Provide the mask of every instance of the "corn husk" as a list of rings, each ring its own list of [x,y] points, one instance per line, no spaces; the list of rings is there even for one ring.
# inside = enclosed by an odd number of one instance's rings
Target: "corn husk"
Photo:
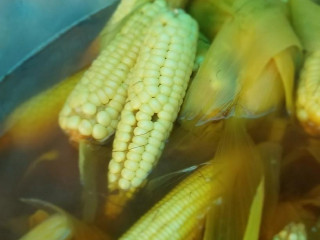
[[[313,1],[309,0],[289,0],[292,18],[292,23],[295,30],[301,41],[303,48],[308,51],[314,51],[320,49],[320,30],[319,32],[320,26],[320,5]]]
[[[264,178],[262,178],[257,188],[257,190],[250,208],[249,218],[247,224],[243,240],[254,240],[259,238],[261,220],[262,218],[262,213],[264,201],[265,189],[264,191],[265,182]]]
[[[262,160],[254,144],[246,133],[242,122],[238,119],[228,119],[214,161],[223,162],[227,165],[228,173],[221,173],[223,177],[218,180],[223,187],[222,194],[215,200],[213,205],[207,216],[204,240],[215,239],[254,239],[259,232],[264,198],[264,186],[265,188]]]
[[[32,175],[37,169],[40,165],[50,162],[56,161],[58,158],[60,154],[59,150],[53,149],[46,152],[41,154],[41,155],[31,162],[25,171],[23,177],[22,176],[22,181],[24,181],[28,179],[28,177],[32,176]]]
[[[280,166],[282,154],[282,148],[280,144],[275,142],[270,141],[268,142],[259,143],[258,148],[259,152],[263,160],[264,165],[265,181],[265,190],[264,197],[265,195],[264,202],[263,213],[261,221],[260,238],[263,239],[270,239],[270,235],[268,232],[268,226],[273,225],[273,217],[276,211],[278,204],[279,199],[280,183]]]
[[[105,169],[107,168],[106,163],[106,159],[111,152],[111,149],[106,146],[95,145],[85,141],[80,141],[79,146],[79,161],[78,165],[79,167],[80,181],[83,187],[82,194],[82,204],[83,202],[82,211],[82,219],[88,222],[93,222],[95,219],[100,201],[99,200],[99,189],[102,189],[104,187],[102,183],[104,179]]]
[[[267,114],[275,109],[280,108],[283,103],[283,95],[285,95],[287,112],[293,112],[292,98],[296,57],[297,51],[300,47],[299,42],[290,25],[282,6],[276,1],[247,1],[239,0],[235,2],[236,6],[241,6],[233,17],[225,23],[214,40],[201,67],[190,86],[185,99],[180,116],[182,124],[191,120],[196,126],[207,122],[226,118],[237,112],[237,116],[256,117]]]
[[[206,37],[200,31],[198,39],[196,55],[194,63],[193,72],[199,71],[198,70],[200,66],[203,62],[208,51],[210,46],[210,40]]]
[[[200,29],[208,38],[212,40],[228,18],[232,17],[233,11],[232,6],[235,0],[192,0],[188,7],[188,11],[199,23]]]

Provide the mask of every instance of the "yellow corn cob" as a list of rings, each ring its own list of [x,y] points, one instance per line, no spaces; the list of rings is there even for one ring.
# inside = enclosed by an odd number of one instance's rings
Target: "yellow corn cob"
[[[197,24],[193,19],[181,10],[169,10],[155,18],[148,31],[136,64],[129,77],[130,86],[128,92],[128,100],[121,114],[121,119],[118,125],[113,146],[113,150],[112,159],[109,165],[109,170],[108,177],[110,190],[133,190],[140,186],[149,173],[159,157],[176,118],[186,90],[192,69],[195,56],[197,39]]]
[[[69,133],[72,139],[77,141],[81,139],[93,139],[102,142],[113,134],[119,119],[120,113],[125,103],[127,95],[128,80],[127,76],[130,70],[134,65],[144,37],[147,27],[154,16],[165,9],[166,4],[164,0],[157,0],[152,3],[147,3],[135,12],[125,23],[121,30],[104,50],[100,54],[72,92],[60,114],[59,122],[62,129]]]
[[[49,214],[45,211],[40,209],[41,210],[37,210],[34,214],[30,216],[28,220],[29,224],[30,227],[32,228],[41,223],[47,219],[49,218]]]
[[[320,135],[320,50],[309,53],[306,58],[303,69],[301,73],[300,80],[297,93],[297,117],[302,124],[306,131],[313,135]]]
[[[49,217],[49,218],[42,222],[21,238],[20,240],[77,240],[88,240],[86,239],[95,240],[108,240],[108,237],[98,229],[94,227],[85,224],[70,216],[66,214],[57,213]]]
[[[290,223],[279,233],[277,235],[273,237],[273,240],[307,240],[307,237],[304,224],[302,223]]]
[[[45,239],[47,240],[66,239],[70,239],[72,234],[73,233],[69,230],[71,229],[71,225],[67,218],[59,214],[55,214],[43,222],[38,225],[19,240],[41,240]]]
[[[212,193],[214,191],[217,195],[223,188],[222,184],[215,178],[220,178],[217,175],[223,165],[209,164],[199,169],[183,181],[174,189],[160,201],[147,213],[130,228],[120,239],[123,240],[145,240],[182,240],[191,239],[206,213],[209,209],[215,197]],[[212,184],[215,182],[219,184]]]
[[[9,115],[4,124],[5,130],[15,145],[26,147],[39,147],[39,144],[47,142],[50,137],[57,132],[57,120],[59,112],[68,96],[77,83],[81,78],[85,70],[81,70],[50,88],[36,95],[27,101],[21,104],[13,113]]]

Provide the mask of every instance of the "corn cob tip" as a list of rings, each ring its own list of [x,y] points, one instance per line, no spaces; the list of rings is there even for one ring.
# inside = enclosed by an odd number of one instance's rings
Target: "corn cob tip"
[[[133,196],[132,192],[120,191],[111,193],[108,195],[104,206],[104,210],[105,216],[109,219],[114,219],[118,217],[122,212],[127,203],[132,197]]]

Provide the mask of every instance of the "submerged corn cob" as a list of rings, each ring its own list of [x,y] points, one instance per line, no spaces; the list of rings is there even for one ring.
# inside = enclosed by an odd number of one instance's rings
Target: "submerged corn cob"
[[[193,66],[195,56],[197,39],[197,24],[192,18],[181,10],[168,10],[154,19],[148,31],[136,64],[129,76],[129,80],[130,84],[128,92],[128,100],[121,114],[121,119],[118,125],[113,146],[113,150],[112,159],[109,165],[109,170],[108,177],[110,190],[128,190],[133,191],[142,184],[161,154],[165,141],[169,135],[184,97]]]
[[[280,74],[278,69],[274,60],[271,60],[264,68],[259,76],[253,80],[254,79],[249,79],[244,82],[242,88],[238,101],[239,110],[243,116],[249,117],[265,115],[280,108],[283,102],[284,98],[283,86]],[[263,92],[259,91],[264,88]]]
[[[47,240],[66,239],[70,239],[72,234],[71,230],[70,232],[71,225],[67,218],[59,214],[55,214],[34,228],[19,240],[41,240],[45,239]]]
[[[81,139],[93,139],[99,141],[103,141],[113,134],[119,119],[120,113],[124,105],[127,96],[128,78],[128,73],[135,63],[146,31],[150,21],[160,12],[167,8],[164,0],[157,0],[152,3],[146,3],[129,18],[114,39],[105,48],[84,75],[67,100],[65,105],[60,114],[59,123],[63,130],[70,134],[71,138],[77,141]]]
[[[5,130],[9,130],[8,132],[15,145],[20,145],[24,147],[39,147],[40,143],[47,143],[52,134],[56,134],[57,119],[61,108],[63,107],[65,101],[72,90],[82,77],[85,70],[81,70],[45,91],[41,92],[27,101],[23,103],[9,115],[4,124]]]
[[[306,131],[313,135],[320,135],[320,49],[319,51],[315,51],[308,54],[305,61],[304,66],[301,73],[300,80],[297,93],[297,117],[302,124]]]
[[[72,217],[66,214],[57,213],[51,216],[42,222],[21,238],[20,240],[77,240],[88,240],[86,239],[95,240],[108,240],[109,238],[102,232],[98,229],[92,226],[87,225]]]
[[[304,224],[302,223],[290,223],[279,233],[275,236],[274,235],[273,240],[307,240],[307,236]]]
[[[203,34],[199,33],[199,35],[197,45],[196,57],[195,58],[193,69],[194,72],[198,71],[199,68],[203,62],[208,51],[210,46],[210,42]]]
[[[29,224],[30,227],[32,228],[41,223],[47,219],[49,218],[49,214],[45,211],[40,209],[41,210],[37,210],[34,214],[30,216],[28,220]]]
[[[221,170],[218,165],[210,164],[199,169],[183,181],[174,189],[160,201],[147,213],[130,228],[120,239],[123,240],[137,240],[135,239],[144,240],[182,240],[191,239],[196,232],[196,229],[210,207],[215,197],[211,192],[219,193],[219,187],[223,184],[213,184],[213,181],[219,182],[215,179],[217,172],[214,168],[217,167]]]

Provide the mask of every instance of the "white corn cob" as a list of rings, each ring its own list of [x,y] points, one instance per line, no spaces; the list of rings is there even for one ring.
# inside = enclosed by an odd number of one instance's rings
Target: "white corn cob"
[[[140,186],[156,163],[163,149],[165,142],[169,135],[184,97],[185,93],[192,70],[195,56],[198,33],[197,23],[187,14],[181,10],[168,10],[154,19],[148,31],[136,64],[129,76],[129,80],[130,84],[128,92],[128,100],[121,114],[121,119],[118,125],[113,146],[113,150],[112,159],[109,165],[109,170],[108,177],[110,190],[133,190]]]
[[[128,78],[128,74],[130,70],[135,64],[145,33],[150,22],[158,13],[166,9],[166,4],[164,0],[157,0],[152,3],[146,3],[133,14],[125,23],[120,31],[105,49],[104,49],[86,72],[67,100],[65,105],[60,114],[59,123],[63,130],[70,134],[71,138],[77,141],[81,139],[93,139],[100,142],[106,140],[109,136],[113,134],[119,120],[120,113],[125,103],[127,96]]]

